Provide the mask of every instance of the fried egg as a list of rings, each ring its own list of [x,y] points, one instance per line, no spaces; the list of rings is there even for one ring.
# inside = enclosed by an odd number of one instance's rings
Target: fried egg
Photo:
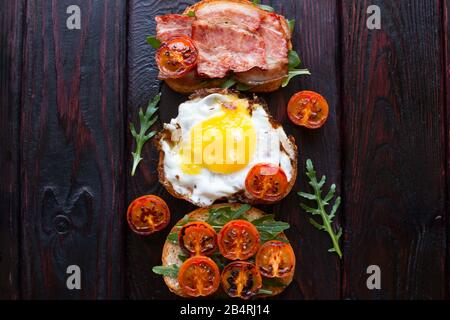
[[[164,186],[174,195],[187,200],[199,206],[208,206],[219,200],[252,202],[252,197],[245,189],[245,181],[248,173],[253,166],[260,163],[265,163],[279,165],[285,173],[291,186],[296,176],[297,150],[292,140],[288,138],[282,127],[272,119],[262,104],[257,101],[239,97],[232,93],[213,93],[206,96],[194,98],[181,104],[178,111],[178,116],[165,125],[159,140],[159,147],[162,154],[160,161],[160,179]]]

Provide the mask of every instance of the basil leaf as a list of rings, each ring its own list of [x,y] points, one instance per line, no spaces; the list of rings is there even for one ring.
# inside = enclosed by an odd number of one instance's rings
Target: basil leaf
[[[287,86],[292,78],[293,78],[300,75],[311,75],[311,74],[308,69],[295,69],[289,71],[288,75],[284,81],[282,85],[283,88]]]
[[[189,11],[187,14],[187,16],[192,17],[196,17],[196,15],[194,11]]]
[[[237,83],[233,78],[230,78],[226,80],[221,86],[221,88],[226,89],[228,89],[232,87]]]
[[[300,58],[297,52],[293,50],[290,50],[288,54],[288,58],[289,62],[288,67],[289,65],[289,70],[292,70],[299,66],[301,62]]]
[[[169,277],[171,278],[175,278],[178,277],[179,267],[176,265],[172,265],[170,266],[156,266],[152,268],[152,271],[156,274]]]
[[[291,20],[287,20],[290,32],[292,33],[290,34],[293,34],[295,29],[295,19],[289,19]]]
[[[147,43],[153,47],[155,49],[159,49],[161,45],[161,42],[154,36],[148,36],[147,39]]]

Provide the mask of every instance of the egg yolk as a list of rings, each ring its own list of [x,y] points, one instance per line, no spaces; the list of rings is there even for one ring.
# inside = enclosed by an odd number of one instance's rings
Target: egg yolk
[[[223,104],[221,108],[221,113],[213,117],[195,125],[191,129],[189,137],[182,145],[180,151],[181,161],[182,159],[181,168],[184,173],[193,175],[200,174],[202,169],[205,168],[215,173],[228,174],[236,172],[246,167],[255,153],[256,145],[256,134],[248,108],[248,101],[244,100],[237,100],[231,103]]]

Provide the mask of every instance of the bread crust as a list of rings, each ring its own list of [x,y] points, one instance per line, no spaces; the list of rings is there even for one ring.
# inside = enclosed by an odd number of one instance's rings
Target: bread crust
[[[179,245],[166,240],[162,253],[162,266],[169,266],[173,264],[180,266],[183,262],[177,256],[183,252],[179,246]],[[188,214],[190,219],[198,221],[205,221],[208,217],[209,209],[214,209],[222,207],[230,207],[234,210],[238,209],[243,205],[236,203],[231,204],[228,203],[224,204],[216,204],[210,207],[197,209]],[[288,285],[292,282],[294,275],[293,271],[289,276],[285,278],[278,279],[278,282],[284,284],[284,286],[266,286],[264,288],[272,291],[272,295],[258,295],[258,298],[264,298],[276,296],[285,290]],[[187,297],[182,291],[176,278],[164,277],[164,281],[171,292],[181,297]],[[257,219],[265,215],[264,212],[256,208],[252,207],[244,214],[249,221]],[[225,298],[225,294],[220,287],[218,292],[214,295],[223,295]],[[177,228],[174,226],[170,233],[175,232]],[[284,233],[281,233],[280,236],[287,239]]]
[[[288,136],[288,138],[291,143],[293,149],[294,155],[293,159],[290,159],[292,168],[292,176],[284,193],[280,200],[273,202],[255,198],[247,192],[239,192],[228,198],[218,199],[217,202],[239,202],[246,203],[253,205],[273,204],[279,202],[290,193],[294,186],[297,178],[298,170],[298,148],[294,136]],[[160,182],[170,194],[176,198],[185,200],[199,206],[199,203],[195,203],[190,197],[179,193],[175,190],[172,184],[166,177],[164,167],[164,152],[162,149],[161,142],[163,139],[170,138],[170,133],[164,129],[155,137],[154,142],[159,151],[158,176]],[[223,94],[225,95],[230,94],[236,95],[240,98],[245,98],[246,96],[238,91],[229,89],[216,89],[203,89],[196,92],[189,97],[191,99],[202,98],[214,93]],[[266,103],[263,99],[253,96],[249,101],[249,105],[258,104],[264,108],[268,114],[269,120],[274,128],[280,127],[281,125],[277,120],[273,118],[269,111]]]
[[[220,87],[227,79],[226,78],[218,79],[209,79],[196,76],[190,75],[176,79],[164,79],[165,83],[173,90],[182,94],[190,94],[200,89]],[[284,81],[284,78],[279,79],[269,80],[261,84],[252,87],[248,92],[259,93],[269,93],[278,90],[282,85]],[[221,1],[222,2],[228,2],[241,3],[239,4],[254,6],[252,2],[248,0],[203,0],[195,4],[186,8],[183,14],[187,14],[191,12],[194,12],[202,6],[215,2]],[[288,24],[286,19],[284,16],[278,15],[284,25],[284,30],[289,30]],[[288,42],[288,49],[292,50],[291,34],[285,31]],[[255,9],[265,13],[265,11],[257,7]]]

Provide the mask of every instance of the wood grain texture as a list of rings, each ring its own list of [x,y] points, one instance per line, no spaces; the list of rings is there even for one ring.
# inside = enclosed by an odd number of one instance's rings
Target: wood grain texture
[[[292,80],[290,87],[273,94],[264,96],[268,101],[272,114],[282,122],[288,132],[296,137],[300,148],[301,162],[299,168],[299,174],[304,173],[303,165],[307,157],[314,159],[318,169],[339,185],[340,181],[340,137],[337,112],[339,107],[338,42],[338,13],[335,1],[322,0],[316,1],[267,1],[263,3],[274,5],[276,10],[290,18],[296,18],[298,27],[294,41],[304,61],[305,66],[311,69],[314,75],[310,78]],[[297,275],[293,284],[281,295],[279,299],[312,299],[316,298],[329,299],[340,297],[340,268],[338,259],[327,253],[330,243],[325,234],[320,234],[308,222],[308,216],[299,209],[299,197],[293,193],[279,205],[261,207],[268,213],[272,212],[277,214],[278,218],[290,222],[292,226],[288,235],[294,245],[299,261]],[[148,100],[158,92],[160,83],[157,79],[158,70],[154,60],[155,51],[145,43],[146,36],[155,33],[154,17],[161,14],[182,12],[186,6],[197,1],[160,1],[136,0],[131,2],[129,13],[129,52],[128,56],[129,76],[128,100],[129,120],[136,121],[138,108],[145,106]],[[161,263],[161,250],[167,232],[144,239],[129,232],[127,244],[127,267],[128,293],[130,298],[171,299],[176,297],[168,291],[160,276],[151,274],[150,267]],[[331,108],[330,120],[324,129],[312,133],[292,126],[286,117],[286,106],[292,94],[301,89],[310,89],[322,92],[330,102]],[[136,177],[128,178],[128,202],[141,195],[151,193],[161,195],[172,209],[172,224],[195,207],[184,201],[173,199],[158,183],[156,170],[158,155],[154,147],[149,144],[145,148],[144,157],[146,161],[142,163]],[[163,94],[160,106],[160,122],[168,122],[177,115],[178,105],[188,98],[175,93],[163,84],[162,89]],[[305,178],[301,175],[294,190],[307,189]],[[133,145],[130,133],[127,140]],[[132,167],[129,156],[128,168]]]
[[[148,102],[162,89],[163,94],[160,105],[160,123],[169,121],[177,112],[177,107],[186,98],[165,87],[161,88],[161,82],[157,80],[158,70],[154,60],[155,51],[146,42],[146,36],[155,34],[156,24],[154,20],[155,16],[170,13],[181,13],[187,5],[195,3],[195,1],[136,0],[132,0],[129,4],[128,41],[128,120],[136,122],[139,108],[145,108]],[[126,247],[127,253],[127,297],[134,299],[175,299],[174,295],[168,290],[161,277],[150,272],[153,266],[161,264],[161,253],[164,242],[171,225],[163,232],[144,238],[136,235],[128,230]],[[172,215],[171,224],[173,224],[185,214],[194,209],[193,206],[184,201],[178,200],[169,195],[159,183],[156,169],[159,155],[151,143],[147,143],[143,151],[143,159],[134,178],[130,176],[132,162],[131,153],[136,145],[128,129],[127,131],[127,145],[131,147],[126,152],[127,160],[127,197],[128,203],[138,196],[149,194],[155,194],[161,196],[169,205]]]
[[[3,4],[0,9],[0,143],[0,253],[0,299],[16,299],[20,298],[19,285],[19,220],[20,198],[19,169],[19,124],[22,54],[22,32],[24,1],[11,1]]]
[[[344,145],[345,221],[344,298],[356,299],[444,299],[445,289],[445,220],[445,159],[443,78],[441,2],[413,0],[405,1],[377,1],[344,0],[342,4],[343,48],[343,125],[345,137]],[[371,264],[379,265],[382,273],[382,289],[369,291],[366,286],[366,268]],[[366,27],[366,8],[373,3],[381,8],[382,29],[370,31]]]
[[[305,172],[306,159],[312,160],[319,174],[327,175],[326,189],[334,182],[337,186],[337,194],[340,193],[341,172],[340,131],[339,117],[340,109],[339,22],[339,14],[337,2],[328,0],[278,1],[262,1],[272,6],[280,13],[290,19],[295,18],[296,22],[293,45],[302,60],[302,66],[311,70],[312,76],[294,78],[287,88],[265,96],[272,114],[280,121],[287,132],[295,137],[299,148],[299,162],[297,182],[290,195],[276,206],[262,208],[266,211],[275,213],[281,220],[289,222],[291,226],[287,233],[296,253],[298,261],[296,274],[293,284],[279,297],[283,299],[339,299],[341,295],[340,261],[336,256],[326,251],[332,246],[330,239],[325,233],[317,231],[308,221],[311,216],[298,206],[302,200],[296,193],[300,191],[311,191]],[[312,90],[321,93],[330,104],[330,116],[325,126],[318,130],[310,130],[293,125],[287,117],[286,108],[291,96],[300,90]],[[336,215],[341,216],[340,210]],[[339,217],[335,220],[339,223]]]
[[[28,1],[26,11],[27,20],[24,36],[24,54],[21,126],[22,221],[22,259],[21,280],[23,297],[38,299],[92,299],[121,298],[123,291],[123,212],[124,186],[122,178],[123,167],[124,123],[124,88],[126,7],[124,2],[119,0],[103,1],[48,0],[44,1]],[[82,291],[66,289],[66,270],[69,265],[78,265],[82,272]],[[66,8],[73,3],[81,7],[81,30],[67,30],[66,25]]]
[[[445,205],[447,210],[447,248],[447,258],[446,262],[447,268],[446,272],[447,294],[446,299],[450,299],[450,223],[450,174],[449,176],[450,170],[450,40],[450,0],[442,0],[443,31],[444,58],[445,60],[444,68],[445,88],[445,94],[447,122],[445,127],[447,140],[447,169],[446,173],[447,181],[447,196]]]

